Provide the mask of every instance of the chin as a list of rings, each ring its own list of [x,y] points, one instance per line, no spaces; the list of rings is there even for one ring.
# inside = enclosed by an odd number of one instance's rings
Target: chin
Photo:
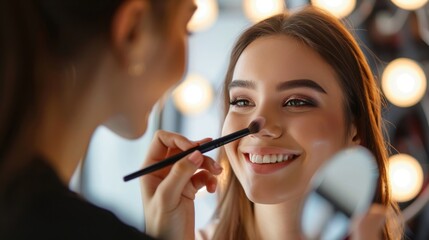
[[[133,140],[141,138],[146,132],[147,128],[147,126],[143,127],[145,128],[134,130],[135,131],[131,131],[125,134],[123,137],[129,139],[129,140]]]
[[[304,191],[301,189],[276,189],[267,187],[263,188],[259,187],[260,188],[249,189],[245,189],[245,193],[247,197],[251,202],[261,204],[278,204],[289,201],[290,200],[299,198],[304,196]]]
[[[274,195],[270,195],[273,193],[268,193],[264,191],[260,191],[259,193],[253,192],[253,193],[245,191],[247,197],[251,202],[261,204],[276,204],[282,202],[283,199],[279,199],[274,193]]]
[[[247,198],[253,203],[262,204],[274,204],[278,203],[277,201],[273,201],[273,199],[269,197],[265,196],[261,196],[248,194],[246,193]]]
[[[139,138],[143,136],[145,133],[147,129],[147,118],[143,121],[138,124],[132,124],[124,118],[118,117],[119,118],[112,119],[105,123],[104,126],[105,126],[113,132],[118,135],[122,137],[130,140],[134,140]]]
[[[143,136],[146,131],[147,128],[135,130],[127,129],[123,129],[113,128],[106,126],[107,127],[113,132],[119,136],[130,140],[134,140],[139,138]]]

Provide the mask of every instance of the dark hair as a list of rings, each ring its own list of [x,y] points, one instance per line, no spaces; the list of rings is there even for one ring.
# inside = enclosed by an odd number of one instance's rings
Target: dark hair
[[[369,149],[376,157],[380,173],[376,201],[388,207],[394,214],[398,214],[397,204],[391,200],[387,176],[387,157],[386,144],[383,137],[383,124],[381,115],[382,101],[379,88],[365,57],[355,39],[342,23],[331,15],[313,7],[309,7],[291,14],[281,14],[271,17],[256,24],[245,31],[239,38],[232,51],[224,85],[224,105],[226,112],[229,107],[229,101],[228,86],[231,82],[235,66],[241,54],[248,45],[258,38],[274,35],[285,35],[293,38],[317,52],[325,61],[331,65],[339,78],[339,82],[345,97],[344,110],[348,127],[353,121],[356,125],[358,134],[361,140],[361,144]],[[224,185],[221,185],[220,198],[220,203],[216,213],[220,219],[218,229],[215,234],[215,239],[235,239],[241,235],[240,239],[253,239],[252,236],[257,236],[253,226],[253,216],[247,213],[253,211],[253,204],[245,198],[244,191],[239,187],[239,183],[232,171],[224,151],[220,150],[220,158],[226,174]],[[384,239],[395,239],[400,238],[401,234],[400,224],[391,219],[387,219],[383,233]]]
[[[3,177],[8,168],[6,158],[24,158],[32,154],[33,139],[40,115],[44,97],[61,85],[60,81],[54,81],[46,76],[45,69],[54,68],[60,65],[57,61],[65,62],[77,54],[93,40],[107,38],[112,16],[115,10],[122,0],[67,1],[45,0],[32,1],[22,0],[1,0],[0,11],[0,142],[0,176]]]
[[[23,163],[17,159],[26,159],[34,155],[34,139],[47,96],[54,94],[62,94],[71,83],[64,79],[60,79],[52,72],[59,68],[64,68],[74,59],[86,53],[88,49],[95,51],[109,46],[111,40],[110,33],[113,17],[118,8],[124,0],[92,0],[88,1],[72,0],[0,0],[0,186],[7,175],[11,175],[9,170]],[[154,29],[161,29],[167,21],[166,8],[173,9],[172,1],[161,1],[153,0],[148,2],[151,11],[149,19],[155,16],[161,20],[152,21],[158,25]],[[80,81],[77,85],[81,90],[90,83]]]

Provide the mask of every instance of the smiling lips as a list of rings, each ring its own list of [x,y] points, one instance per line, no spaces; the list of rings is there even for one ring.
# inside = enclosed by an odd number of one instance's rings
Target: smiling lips
[[[290,153],[286,154],[274,153],[267,154],[245,153],[244,155],[249,168],[255,173],[258,174],[270,174],[275,172],[287,166],[300,156],[300,155]]]
[[[249,153],[249,161],[255,164],[260,164],[277,163],[284,162],[296,158],[297,156],[293,154],[265,154],[267,155],[251,154]]]

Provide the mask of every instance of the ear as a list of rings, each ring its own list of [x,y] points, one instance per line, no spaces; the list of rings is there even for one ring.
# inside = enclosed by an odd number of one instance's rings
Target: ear
[[[359,134],[357,129],[356,124],[357,123],[353,122],[350,127],[349,134],[349,142],[353,145],[360,145],[361,143],[361,139],[360,134]]]
[[[148,11],[149,5],[144,1],[122,1],[121,5],[118,8],[115,13],[113,18],[111,32],[113,44],[114,52],[119,55],[122,63],[129,64],[129,58],[131,53],[133,53],[133,47],[138,46],[137,41],[138,43],[142,30],[142,18]]]

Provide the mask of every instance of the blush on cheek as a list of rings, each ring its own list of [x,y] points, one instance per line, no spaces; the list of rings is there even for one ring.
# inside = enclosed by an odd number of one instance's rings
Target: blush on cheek
[[[250,122],[250,117],[232,112],[230,112],[225,117],[222,129],[222,136],[229,134],[247,127]]]
[[[310,163],[308,164],[312,164],[316,166],[314,167],[317,168],[321,165],[329,158],[335,153],[336,149],[335,144],[330,141],[327,139],[322,139],[324,140],[315,141],[311,144],[310,148],[311,148],[310,152],[307,156]]]
[[[307,123],[307,124],[294,127],[291,127],[290,133],[292,136],[304,150],[306,155],[305,162],[306,173],[311,177],[317,170],[322,165],[340,150],[346,147],[345,138],[345,132],[344,123],[339,122],[337,118],[325,118],[323,120],[319,119],[313,119],[311,124]]]
[[[314,138],[311,143],[308,147],[306,161],[306,166],[309,170],[309,174],[314,175],[317,170],[324,164],[328,161],[339,151],[346,147],[344,140],[344,131],[335,131],[335,129],[331,129],[331,134],[325,135],[330,132],[327,129],[324,133],[326,134],[320,134],[318,138]]]
[[[345,124],[345,120],[337,114],[330,114],[319,118],[316,116],[309,122],[302,122],[297,126],[291,126],[291,132],[293,132],[297,139],[301,139],[302,144],[306,145],[304,141],[308,143],[319,142],[330,142],[334,145],[345,142],[346,131]]]
[[[224,136],[228,134],[229,133],[233,132],[233,129],[237,128],[234,125],[234,118],[230,115],[228,114],[225,119],[223,124],[222,129],[221,135]]]

